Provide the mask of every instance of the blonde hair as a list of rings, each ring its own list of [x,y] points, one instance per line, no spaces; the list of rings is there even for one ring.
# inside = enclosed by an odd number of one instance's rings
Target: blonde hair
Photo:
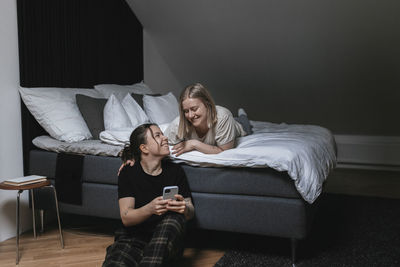
[[[190,132],[190,123],[185,117],[182,102],[188,98],[193,98],[200,99],[207,109],[207,125],[209,129],[215,125],[217,121],[217,113],[214,101],[211,96],[209,92],[203,85],[199,83],[195,83],[195,84],[187,86],[183,91],[180,96],[179,102],[179,106],[180,118],[178,130],[178,138],[183,139],[188,136],[189,136]]]

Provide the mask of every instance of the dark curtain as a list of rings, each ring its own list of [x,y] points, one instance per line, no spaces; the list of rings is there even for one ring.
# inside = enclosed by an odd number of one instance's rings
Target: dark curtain
[[[20,85],[24,87],[68,87],[91,88],[96,84],[106,83],[131,84],[143,80],[143,43],[142,26],[130,8],[124,0],[17,0],[17,5],[19,40]],[[22,102],[22,119],[24,162],[24,170],[27,174],[28,166],[28,154],[32,146],[31,142],[33,138],[44,133]]]
[[[143,51],[142,26],[124,0],[17,0],[18,13],[20,68],[20,76],[21,86],[31,87],[40,86],[81,87],[91,87],[95,84],[107,83],[131,84],[141,80],[143,76]]]

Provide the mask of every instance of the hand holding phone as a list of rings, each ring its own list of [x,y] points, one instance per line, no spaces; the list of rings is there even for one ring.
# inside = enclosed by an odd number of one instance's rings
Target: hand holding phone
[[[169,199],[175,200],[175,195],[178,194],[179,190],[178,186],[167,186],[163,188],[163,198],[164,200]]]

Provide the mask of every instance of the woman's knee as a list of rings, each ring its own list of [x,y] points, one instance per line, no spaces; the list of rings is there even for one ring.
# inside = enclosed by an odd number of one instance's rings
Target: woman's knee
[[[169,213],[166,214],[162,221],[162,224],[167,225],[168,229],[173,232],[174,232],[179,235],[183,234],[185,232],[186,226],[186,220],[183,214],[169,212]]]

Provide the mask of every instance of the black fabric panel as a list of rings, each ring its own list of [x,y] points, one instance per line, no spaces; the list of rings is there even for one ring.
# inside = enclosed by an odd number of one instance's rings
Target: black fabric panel
[[[96,84],[103,83],[109,83],[130,84],[141,81],[143,77],[143,45],[142,26],[124,0],[17,0],[18,14],[20,70],[20,78],[21,86],[28,87],[50,86],[65,87],[76,87],[89,88]]]
[[[61,202],[78,205],[82,205],[82,176],[84,156],[71,154],[59,153],[57,157],[55,181],[55,185],[57,192],[57,199]]]

